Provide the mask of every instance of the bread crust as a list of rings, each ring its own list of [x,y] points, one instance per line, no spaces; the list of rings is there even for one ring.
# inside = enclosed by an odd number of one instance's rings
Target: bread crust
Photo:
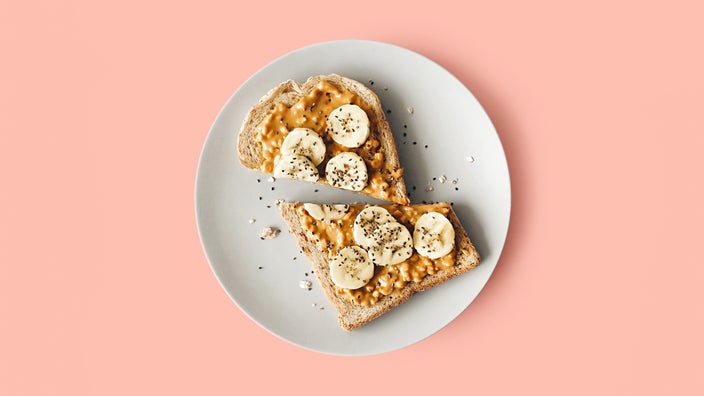
[[[301,84],[291,80],[286,81],[273,88],[252,107],[243,121],[237,140],[237,152],[241,164],[250,169],[260,171],[263,161],[262,148],[260,143],[256,140],[257,128],[268,114],[272,112],[278,103],[282,103],[289,107],[293,106],[300,98],[313,90],[319,82],[325,81],[339,88],[345,89],[355,93],[361,100],[368,104],[372,114],[368,114],[370,119],[370,123],[374,125],[379,134],[380,145],[384,151],[385,166],[383,168],[395,170],[402,169],[393,136],[380,101],[375,93],[360,82],[335,74],[311,76],[305,83]],[[406,204],[410,203],[403,178],[402,173],[391,187],[392,191],[389,198],[368,194],[376,198],[397,203]],[[323,177],[318,183],[327,184]]]
[[[455,264],[452,268],[440,270],[434,274],[425,276],[421,282],[408,282],[398,295],[394,295],[394,298],[383,297],[375,304],[369,307],[358,305],[350,302],[335,292],[335,286],[332,282],[329,271],[329,264],[326,255],[316,247],[314,236],[302,227],[300,215],[296,213],[300,203],[281,203],[279,207],[282,217],[297,240],[299,245],[311,262],[316,276],[328,300],[336,307],[340,326],[349,332],[366,324],[408,300],[415,293],[429,289],[470,270],[477,266],[480,261],[479,255],[451,206],[447,217],[455,230]]]

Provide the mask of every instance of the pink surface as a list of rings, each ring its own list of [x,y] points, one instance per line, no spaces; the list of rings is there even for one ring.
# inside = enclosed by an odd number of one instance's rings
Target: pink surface
[[[704,117],[701,6],[696,2],[592,2],[579,6],[557,1],[482,1],[463,6],[441,1],[421,7],[405,2],[359,1],[336,6],[312,2],[252,2],[245,6],[230,2],[118,2],[110,6],[83,0],[26,2],[0,1],[0,309],[0,395],[236,394],[333,391],[337,394],[413,392],[490,394],[593,395],[704,394],[704,267],[702,258]],[[460,317],[436,335],[403,350],[373,357],[343,358],[306,351],[279,340],[249,320],[218,285],[201,250],[194,219],[193,187],[198,157],[209,128],[221,106],[248,77],[274,58],[301,46],[339,38],[360,38],[391,42],[422,53],[449,69],[473,91],[494,121],[508,156],[513,188],[513,216],[505,251],[488,286]]]

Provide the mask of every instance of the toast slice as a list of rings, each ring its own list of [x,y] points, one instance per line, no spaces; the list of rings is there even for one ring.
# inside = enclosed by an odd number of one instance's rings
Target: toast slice
[[[415,293],[439,285],[447,280],[470,270],[479,264],[480,257],[449,203],[414,205],[380,205],[412,233],[419,216],[430,211],[439,212],[447,217],[455,232],[454,247],[450,253],[436,260],[421,257],[414,248],[412,256],[405,261],[396,265],[382,266],[374,266],[374,275],[368,283],[355,290],[344,289],[336,285],[331,279],[330,263],[339,250],[345,246],[355,244],[352,228],[356,217],[364,209],[372,205],[352,204],[342,218],[335,220],[317,220],[311,216],[302,203],[281,203],[279,207],[282,216],[300,246],[310,260],[316,276],[329,301],[335,306],[339,313],[339,324],[344,329],[350,331],[366,324],[408,300]],[[385,280],[387,285],[380,286]]]
[[[369,196],[387,201],[404,204],[409,202],[397,151],[392,133],[380,101],[375,93],[360,82],[336,74],[312,76],[303,84],[288,80],[275,87],[251,108],[242,124],[238,137],[237,148],[240,163],[250,169],[272,174],[277,164],[284,156],[281,150],[284,139],[294,128],[307,128],[315,132],[321,137],[326,147],[324,159],[318,165],[312,164],[318,172],[308,180],[328,185],[326,167],[332,157],[345,152],[352,152],[359,155],[366,166],[368,176],[366,184],[360,192]],[[327,128],[327,118],[334,109],[346,104],[353,104],[363,109],[369,119],[369,135],[360,147],[347,147],[336,142]]]

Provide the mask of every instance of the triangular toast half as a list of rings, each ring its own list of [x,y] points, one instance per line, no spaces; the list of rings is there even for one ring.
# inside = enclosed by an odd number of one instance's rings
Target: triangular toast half
[[[387,201],[404,204],[409,203],[396,147],[393,136],[380,101],[375,93],[360,82],[334,74],[310,77],[303,85],[291,80],[282,83],[268,92],[248,113],[241,127],[238,137],[237,149],[240,162],[247,168],[279,176],[274,173],[276,165],[283,157],[281,150],[284,139],[296,128],[307,128],[318,134],[326,147],[324,159],[318,165],[312,164],[317,173],[312,176],[318,183],[330,185],[327,180],[326,167],[331,158],[344,152],[351,152],[360,156],[366,166],[368,177],[360,192],[369,196]],[[334,109],[346,104],[353,104],[363,109],[369,119],[369,135],[359,147],[346,147],[336,142],[327,128],[327,118]]]
[[[416,292],[422,291],[440,284],[451,278],[468,271],[477,266],[480,260],[479,255],[461,224],[450,204],[442,203],[415,205],[379,205],[387,211],[413,234],[415,223],[422,214],[429,212],[439,212],[450,221],[455,232],[454,249],[445,256],[435,260],[421,257],[414,248],[412,256],[402,263],[386,266],[374,266],[374,275],[368,283],[358,289],[352,290],[341,288],[332,282],[330,270],[330,262],[340,249],[347,245],[355,245],[352,229],[355,219],[362,210],[373,205],[350,204],[343,217],[333,220],[326,219],[318,220],[313,217],[302,203],[281,203],[279,207],[283,218],[302,249],[310,260],[316,277],[330,302],[335,306],[339,313],[339,325],[346,330],[352,330],[364,325],[406,301]],[[390,287],[386,277],[392,281]],[[387,283],[382,288],[381,283]]]

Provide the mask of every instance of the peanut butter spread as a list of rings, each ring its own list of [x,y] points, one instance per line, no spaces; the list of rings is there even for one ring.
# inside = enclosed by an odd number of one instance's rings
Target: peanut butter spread
[[[352,151],[358,154],[364,161],[367,167],[369,178],[368,185],[361,191],[367,194],[392,200],[393,192],[391,187],[402,174],[402,168],[391,169],[385,165],[385,152],[380,143],[380,134],[374,122],[375,118],[369,104],[362,101],[360,97],[353,92],[336,86],[326,81],[320,81],[313,90],[299,99],[292,107],[279,102],[257,127],[255,140],[261,144],[261,150],[263,161],[260,168],[263,172],[272,173],[276,164],[281,156],[281,147],[284,139],[289,132],[296,128],[308,128],[318,133],[326,144],[326,150],[325,159],[318,166],[319,173],[323,175],[326,164],[330,158],[344,151]],[[335,109],[345,104],[354,104],[362,108],[370,119],[370,135],[364,144],[357,148],[348,148],[334,142],[326,131],[326,121],[329,114]],[[321,177],[320,182],[326,182]]]
[[[455,265],[455,248],[450,253],[438,259],[433,260],[420,255],[414,250],[412,256],[405,261],[395,265],[383,266],[376,266],[374,275],[368,283],[359,289],[351,290],[335,286],[336,293],[351,302],[368,307],[378,302],[380,298],[397,294],[410,282],[420,282],[425,276],[434,274],[440,270],[450,268]],[[317,220],[310,216],[301,204],[297,209],[303,228],[315,236],[317,248],[325,253],[330,261],[340,249],[346,246],[355,245],[353,234],[353,225],[356,217],[365,206],[357,205],[350,205],[349,211],[340,220]],[[416,221],[426,212],[435,211],[447,216],[450,211],[449,205],[445,203],[409,206],[397,205],[379,205],[388,211],[398,221],[409,229],[412,235]]]

